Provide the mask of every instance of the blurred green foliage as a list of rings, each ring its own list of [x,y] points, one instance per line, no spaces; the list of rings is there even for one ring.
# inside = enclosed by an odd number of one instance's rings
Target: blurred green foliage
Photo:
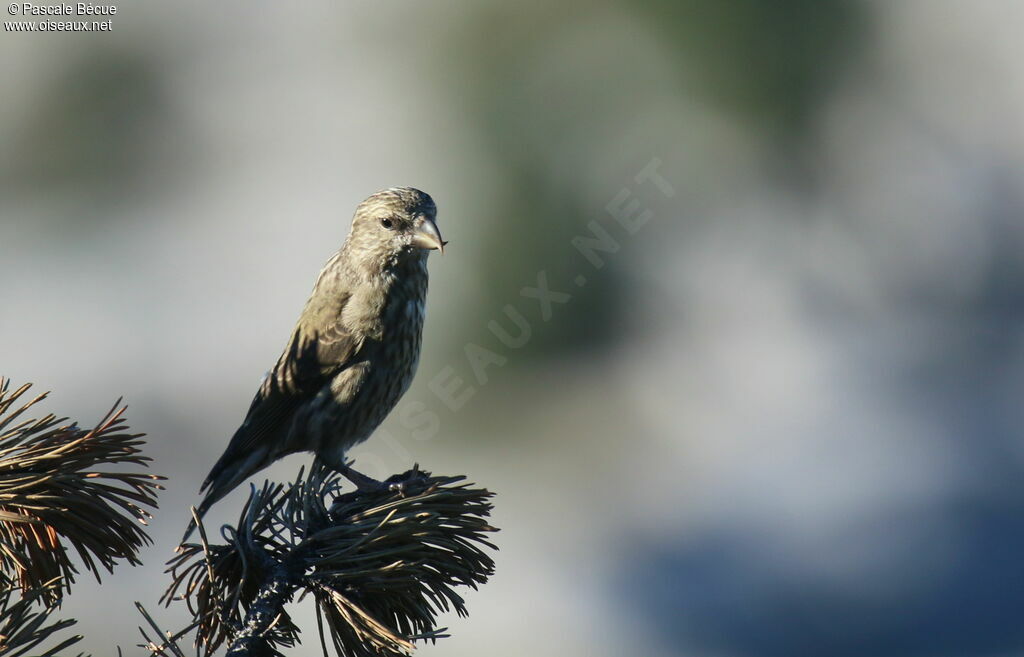
[[[465,109],[466,126],[490,152],[501,186],[492,206],[482,288],[494,303],[479,303],[478,317],[468,323],[463,340],[479,339],[488,319],[498,316],[502,305],[517,300],[520,287],[533,284],[537,271],[546,270],[553,287],[575,293],[572,311],[535,333],[518,364],[529,368],[531,359],[584,355],[613,342],[627,323],[625,268],[616,266],[617,256],[580,291],[570,283],[587,266],[569,244],[573,235],[585,234],[588,220],[609,220],[604,207],[622,187],[630,185],[636,170],[621,170],[621,182],[596,198],[578,180],[596,165],[590,161],[665,93],[711,106],[738,126],[782,147],[777,151],[795,155],[823,100],[858,53],[868,27],[865,6],[853,0],[784,0],[772,3],[749,0],[643,0],[639,2],[545,6],[524,14],[506,6],[477,8],[467,12],[437,67]],[[620,160],[641,167],[655,154],[644,140],[632,140],[636,152],[616,153]],[[674,89],[663,90],[664,76],[649,71],[659,64],[653,50],[675,71]],[[603,18],[617,27],[614,37],[604,32]],[[790,162],[799,173],[800,162]]]
[[[162,72],[155,59],[136,49],[110,47],[98,42],[76,56],[56,59],[56,73],[45,77],[38,101],[32,105],[39,110],[15,117],[18,124],[10,149],[1,159],[8,193],[32,194],[43,188],[49,196],[71,196],[86,206],[76,217],[76,225],[88,224],[83,217],[101,221],[113,214],[104,211],[88,212],[90,205],[106,206],[129,194],[146,181],[143,175],[154,170],[153,159],[159,157],[155,136],[168,133],[167,123],[174,105],[162,82]]]
[[[680,65],[696,74],[699,85],[695,91],[755,124],[767,135],[785,139],[799,139],[808,128],[817,110],[849,65],[861,51],[869,28],[867,7],[858,0],[779,0],[775,2],[751,0],[643,0],[633,6],[645,8],[653,24],[674,47],[673,51]]]

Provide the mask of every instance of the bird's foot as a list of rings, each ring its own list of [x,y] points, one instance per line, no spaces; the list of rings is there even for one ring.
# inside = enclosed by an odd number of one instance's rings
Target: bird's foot
[[[384,484],[389,486],[390,490],[405,493],[410,488],[410,484],[426,479],[427,477],[419,468],[418,462],[410,470],[404,473],[393,475],[386,480]]]

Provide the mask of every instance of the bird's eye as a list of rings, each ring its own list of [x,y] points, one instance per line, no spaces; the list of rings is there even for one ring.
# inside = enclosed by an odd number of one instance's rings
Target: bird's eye
[[[384,218],[382,219],[381,220],[381,225],[385,228],[389,229],[393,227],[394,223],[392,219],[390,218]]]

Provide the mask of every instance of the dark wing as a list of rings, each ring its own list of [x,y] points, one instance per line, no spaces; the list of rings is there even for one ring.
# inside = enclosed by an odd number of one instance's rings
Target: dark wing
[[[281,430],[287,426],[296,410],[331,382],[333,377],[350,365],[358,348],[358,340],[336,321],[322,322],[328,325],[324,328],[311,328],[319,323],[316,317],[308,318],[304,316],[294,331],[287,347],[272,370],[263,381],[252,402],[244,420],[232,438],[225,452],[212,469],[201,489],[205,489],[218,479],[221,471],[237,460],[258,449],[268,447],[268,441],[282,440]],[[342,307],[347,299],[341,299]]]

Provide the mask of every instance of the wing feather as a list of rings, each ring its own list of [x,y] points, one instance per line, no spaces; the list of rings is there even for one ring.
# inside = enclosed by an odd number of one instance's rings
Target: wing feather
[[[359,341],[337,320],[322,322],[327,326],[318,330],[313,328],[322,317],[307,317],[305,311],[283,353],[256,393],[245,418],[235,433],[223,455],[215,465],[202,486],[202,491],[215,483],[225,469],[249,453],[269,444],[284,440],[286,436],[282,435],[297,410],[311,400],[341,372],[351,366],[359,350]],[[338,306],[338,317],[347,299],[345,295]]]

